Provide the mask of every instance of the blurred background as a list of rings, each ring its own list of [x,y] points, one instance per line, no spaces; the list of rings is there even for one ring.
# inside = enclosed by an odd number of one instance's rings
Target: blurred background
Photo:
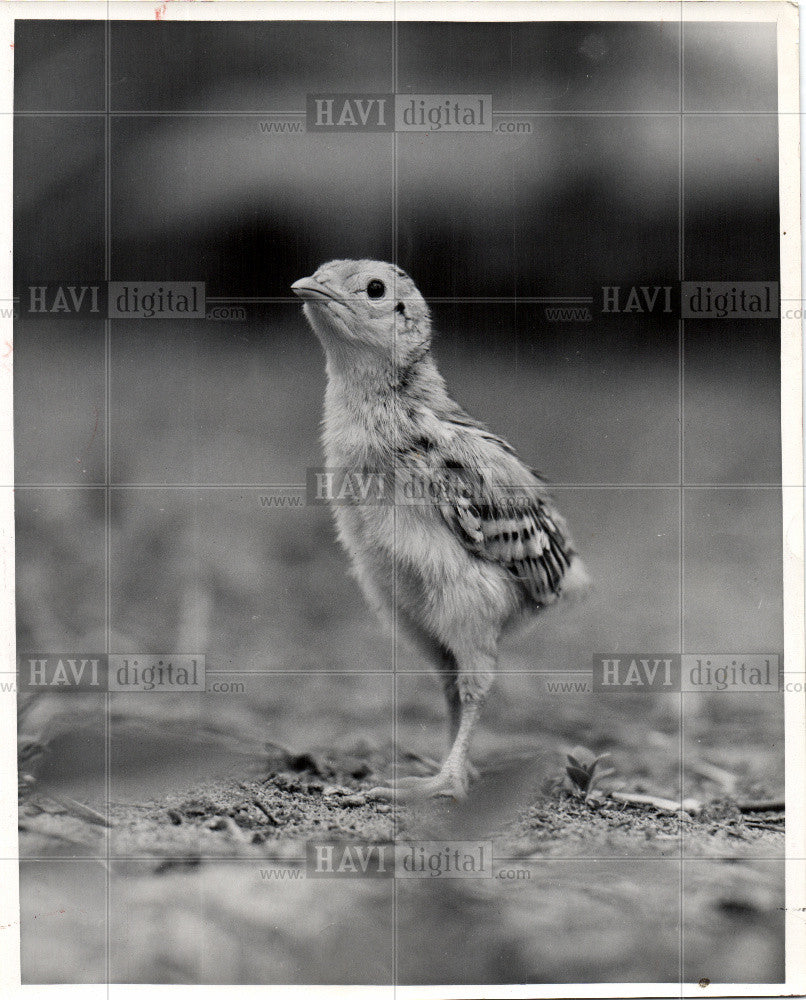
[[[779,272],[776,44],[774,25],[695,24],[653,23],[444,24],[119,22],[111,24],[109,153],[106,157],[103,23],[20,21],[15,32],[14,284],[99,282],[105,274],[105,184],[109,184],[112,280],[204,280],[209,297],[262,297],[238,321],[116,322],[111,325],[108,395],[104,324],[75,319],[19,319],[14,333],[18,649],[22,651],[98,651],[127,652],[204,652],[209,670],[245,683],[241,695],[112,698],[110,798],[138,803],[204,776],[240,774],[269,738],[295,750],[397,740],[438,758],[444,741],[442,694],[417,657],[381,630],[349,576],[326,510],[304,504],[305,469],[321,463],[318,439],[324,381],[323,359],[288,286],[334,256],[395,259],[435,304],[436,356],[453,394],[549,478],[598,586],[584,607],[551,609],[531,635],[509,642],[476,746],[478,764],[517,748],[556,757],[578,742],[613,754],[622,778],[658,795],[714,795],[700,764],[735,774],[737,793],[783,793],[783,701],[775,695],[640,697],[548,696],[537,670],[586,671],[595,652],[780,652],[782,648],[779,324],[771,320],[685,322],[683,357],[676,315],[601,313],[601,286],[655,286],[687,280],[777,281]],[[531,127],[526,133],[328,135],[263,130],[260,123],[301,121],[307,92],[492,93],[494,110]],[[23,723],[50,746],[38,780],[103,810],[107,805],[104,705],[74,696],[39,700]],[[542,306],[519,297],[593,296],[592,322],[549,322]],[[780,933],[757,947],[742,976],[774,981],[783,971]],[[677,963],[608,965],[610,979],[675,979]],[[545,979],[574,981],[586,972],[578,960],[553,956]],[[765,885],[777,898],[783,887],[781,866],[768,867]],[[477,974],[505,982],[511,972],[500,962]],[[38,952],[28,963],[30,982],[44,974]],[[443,968],[439,954],[423,958],[425,970]]]

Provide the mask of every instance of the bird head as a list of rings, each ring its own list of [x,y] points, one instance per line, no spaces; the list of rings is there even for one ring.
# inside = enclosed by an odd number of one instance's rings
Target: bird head
[[[430,316],[428,306],[412,280],[404,271],[390,263],[368,260],[334,260],[322,265],[313,275],[296,281],[290,288],[304,301],[303,313],[329,354],[368,350],[385,360],[404,364],[428,347],[431,335]]]

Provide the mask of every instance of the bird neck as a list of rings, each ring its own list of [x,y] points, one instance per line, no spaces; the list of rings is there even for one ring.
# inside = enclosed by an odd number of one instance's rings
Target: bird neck
[[[426,345],[422,349],[398,363],[376,355],[353,359],[349,367],[328,352],[328,383],[325,396],[324,425],[324,440],[327,463],[336,466],[382,465],[391,461],[394,454],[407,440],[415,438],[423,417],[427,412],[440,409],[448,399],[444,382]]]

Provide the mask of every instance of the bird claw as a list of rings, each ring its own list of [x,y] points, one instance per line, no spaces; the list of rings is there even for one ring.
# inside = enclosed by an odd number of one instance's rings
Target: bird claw
[[[395,803],[402,803],[416,801],[434,797],[445,797],[461,800],[467,796],[467,780],[455,775],[441,772],[431,777],[415,777],[403,778],[387,786],[376,786],[364,793],[367,799],[390,800]]]

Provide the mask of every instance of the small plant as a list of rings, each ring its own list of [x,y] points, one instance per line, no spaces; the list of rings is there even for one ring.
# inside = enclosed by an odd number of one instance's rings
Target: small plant
[[[614,769],[609,767],[602,767],[602,762],[611,757],[608,753],[597,755],[583,746],[577,746],[567,756],[566,774],[569,780],[573,794],[586,799],[594,792],[598,783],[604,778],[614,773]]]

